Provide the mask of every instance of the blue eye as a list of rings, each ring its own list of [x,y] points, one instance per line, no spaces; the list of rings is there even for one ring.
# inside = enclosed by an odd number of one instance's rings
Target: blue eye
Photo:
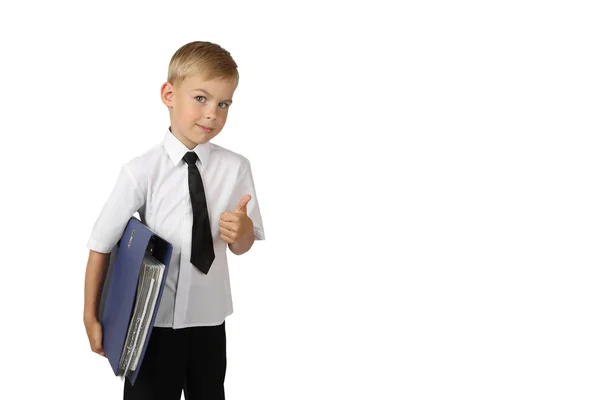
[[[200,102],[204,102],[206,101],[206,97],[202,96],[196,96],[195,99],[196,99]]]
[[[219,102],[219,107],[225,109],[229,107],[229,104],[227,103],[221,102],[220,104]]]

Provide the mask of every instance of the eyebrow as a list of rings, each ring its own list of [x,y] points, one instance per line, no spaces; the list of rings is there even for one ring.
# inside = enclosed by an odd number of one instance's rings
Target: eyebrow
[[[203,89],[197,88],[199,89],[194,89],[191,91],[199,91],[203,92],[212,97],[212,95],[207,91]],[[228,102],[232,103],[234,101],[230,99],[226,100],[223,100],[223,102]]]

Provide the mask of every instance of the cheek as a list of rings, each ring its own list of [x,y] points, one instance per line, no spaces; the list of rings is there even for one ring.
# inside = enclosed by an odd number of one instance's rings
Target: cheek
[[[219,115],[219,119],[218,117],[220,123],[223,124],[226,122],[228,116],[228,112],[226,110]]]
[[[199,107],[189,107],[187,114],[191,120],[195,121],[204,119],[204,115],[202,111]]]

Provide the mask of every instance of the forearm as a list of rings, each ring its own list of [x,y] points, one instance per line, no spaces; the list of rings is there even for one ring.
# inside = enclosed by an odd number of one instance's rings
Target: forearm
[[[249,250],[252,246],[255,240],[254,230],[250,230],[247,234],[241,237],[236,243],[228,244],[228,246],[232,253],[239,255],[243,254]]]
[[[110,258],[110,254],[100,253],[90,250],[85,276],[84,301],[84,321],[92,321],[98,319],[98,311],[101,294]]]

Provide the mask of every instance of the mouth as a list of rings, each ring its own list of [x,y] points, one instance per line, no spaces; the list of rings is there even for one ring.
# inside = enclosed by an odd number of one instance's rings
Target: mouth
[[[210,133],[214,131],[214,128],[207,127],[202,125],[198,125],[204,133]]]

